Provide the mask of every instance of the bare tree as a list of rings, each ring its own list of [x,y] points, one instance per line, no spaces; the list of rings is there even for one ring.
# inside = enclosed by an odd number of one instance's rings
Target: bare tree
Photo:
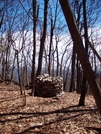
[[[50,76],[51,71],[50,73],[51,69],[51,65],[52,53],[51,55],[52,51],[51,53],[52,45],[53,41],[54,31],[56,24],[57,19],[57,15],[58,11],[57,13],[58,9],[58,0],[56,0],[56,5],[54,11],[55,9],[55,16],[53,21],[53,19],[52,8],[50,7],[51,16],[49,17],[51,17],[51,21],[50,32],[50,39],[49,52],[49,59],[48,72]]]
[[[73,45],[73,50],[72,59],[72,63],[71,67],[72,65],[71,70],[71,80],[69,92],[71,92],[75,90],[75,86],[74,83],[75,85],[74,80],[75,67],[75,50]]]
[[[85,46],[85,51],[88,58],[89,60],[88,53],[88,33],[87,20],[86,13],[87,15],[86,10],[86,0],[83,0],[83,11],[84,25],[84,32]],[[79,106],[84,106],[85,104],[85,97],[87,90],[87,84],[84,72],[83,74],[83,78],[82,85],[81,94],[79,102]]]
[[[37,7],[36,3],[37,5],[36,0],[33,0],[33,52],[32,65],[32,80],[31,78],[32,86],[32,95],[34,95],[35,87],[35,66],[36,52],[36,23],[38,18],[37,13],[36,7],[37,9],[36,5]]]
[[[42,36],[40,40],[40,48],[38,62],[38,70],[37,68],[36,76],[37,76],[41,74],[42,65],[43,53],[46,36],[47,26],[47,20],[48,8],[48,4],[49,0],[44,0],[44,18],[43,27],[43,31]]]
[[[101,90],[97,83],[95,79],[95,77],[93,73],[92,69],[87,56],[84,49],[81,37],[80,36],[77,26],[74,16],[69,3],[67,0],[61,1],[63,0],[59,0],[64,14],[66,21],[68,25],[69,30],[75,46],[75,50],[81,63],[83,69],[87,80],[88,80],[88,82],[91,88],[92,93],[94,97],[98,108],[101,115]]]

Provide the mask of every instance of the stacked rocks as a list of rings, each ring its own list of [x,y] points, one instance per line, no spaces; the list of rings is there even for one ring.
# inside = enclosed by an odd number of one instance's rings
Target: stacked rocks
[[[55,77],[51,77],[47,74],[42,74],[44,75],[40,75],[36,78],[35,85],[35,96],[44,97],[53,97],[59,95],[61,95],[63,92],[63,82],[62,78],[58,76],[59,77],[53,78]]]

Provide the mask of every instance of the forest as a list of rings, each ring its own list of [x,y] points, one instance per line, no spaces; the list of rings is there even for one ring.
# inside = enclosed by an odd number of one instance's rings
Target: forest
[[[81,134],[101,134],[101,55],[100,57],[101,51],[101,2],[97,0],[92,1],[92,0],[25,0],[0,0],[0,104],[0,133],[15,134],[27,134],[31,133],[40,134]]]

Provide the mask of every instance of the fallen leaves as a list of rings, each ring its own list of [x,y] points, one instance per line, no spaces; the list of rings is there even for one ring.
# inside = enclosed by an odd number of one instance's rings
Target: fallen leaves
[[[19,91],[19,87],[13,84],[8,85],[2,84],[0,86],[0,134],[99,134],[99,133],[101,129],[101,118],[98,111],[96,107],[95,101],[91,95],[87,95],[86,98],[86,105],[83,107],[77,107],[80,95],[73,92],[74,93],[66,93],[61,96],[57,98],[50,98],[32,97],[27,94],[31,91],[26,91],[26,96],[21,96]],[[24,105],[26,101],[26,105],[24,107]]]

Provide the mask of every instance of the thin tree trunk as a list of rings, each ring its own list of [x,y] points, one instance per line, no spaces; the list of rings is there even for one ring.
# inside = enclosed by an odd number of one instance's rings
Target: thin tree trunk
[[[1,78],[4,79],[5,75],[4,77],[5,73],[5,63],[4,54],[1,56],[3,56],[2,65],[2,74]]]
[[[9,52],[10,46],[8,45],[7,47],[6,56],[5,69],[5,81],[8,77],[9,71],[9,60],[8,62],[9,58]]]
[[[58,0],[56,2],[55,16],[53,21],[52,14],[52,10],[51,13],[51,25],[50,36],[50,40],[49,53],[49,59],[48,72],[50,76],[51,73],[51,64],[52,52],[51,51],[52,47],[52,43],[54,32],[54,30],[56,22],[57,14],[58,4]]]
[[[43,31],[42,36],[40,42],[40,49],[38,63],[38,68],[36,73],[36,77],[37,76],[41,74],[42,65],[43,53],[45,40],[46,36],[47,26],[47,19],[48,5],[48,1],[50,0],[44,0],[44,18]]]
[[[53,78],[55,73],[54,72],[54,58],[55,60],[54,55],[54,51],[52,54],[52,74]]]
[[[87,21],[86,12],[86,0],[83,0],[83,11],[84,25],[84,29],[85,35],[84,33],[85,43],[85,50],[87,57],[88,55],[88,32],[87,27],[88,29],[87,25]],[[83,79],[81,91],[81,94],[79,102],[79,106],[84,106],[85,104],[85,98],[87,90],[87,84],[84,72],[83,75]]]
[[[14,74],[14,68],[16,57],[16,53],[15,51],[14,58],[13,65],[11,75],[11,82],[13,80]]]
[[[58,41],[56,41],[56,48],[57,60],[57,65],[56,72],[56,76],[58,76],[59,70],[59,62],[58,49]]]
[[[81,93],[81,78],[82,80],[80,73],[81,75],[80,70],[80,63],[77,57],[77,65],[76,63],[77,71],[77,88],[76,86],[77,93]]]
[[[75,67],[75,49],[73,45],[73,50],[72,59],[72,63],[71,67],[72,65],[71,74],[71,80],[69,92],[73,92],[75,89],[74,83],[74,79]]]
[[[31,93],[34,97],[35,87],[35,66],[36,52],[36,23],[37,19],[36,16],[37,18],[36,13],[36,0],[33,0],[33,54],[32,67],[32,74],[31,78],[32,86],[32,93]]]
[[[18,51],[16,51],[17,59],[17,64],[18,74],[18,78],[20,87],[20,91],[21,95],[23,94],[22,89],[22,85],[20,73],[19,60],[18,55]]]
[[[83,73],[83,77],[81,89],[81,94],[78,106],[84,106],[85,104],[85,99],[87,91],[86,83],[86,79],[84,74]]]
[[[53,33],[54,28],[53,25],[53,20],[51,18],[51,29],[50,36],[50,40],[49,53],[49,60],[48,73],[50,76],[51,64],[51,49],[52,45]]]
[[[69,30],[75,46],[75,50],[81,63],[83,69],[87,80],[88,80],[88,82],[91,88],[91,90],[95,100],[101,116],[101,91],[100,86],[99,88],[97,81],[96,83],[95,77],[93,73],[93,71],[90,64],[87,56],[84,49],[82,40],[79,33],[77,26],[76,21],[75,19],[69,3],[68,0],[59,0],[64,14],[66,21],[68,25]]]

